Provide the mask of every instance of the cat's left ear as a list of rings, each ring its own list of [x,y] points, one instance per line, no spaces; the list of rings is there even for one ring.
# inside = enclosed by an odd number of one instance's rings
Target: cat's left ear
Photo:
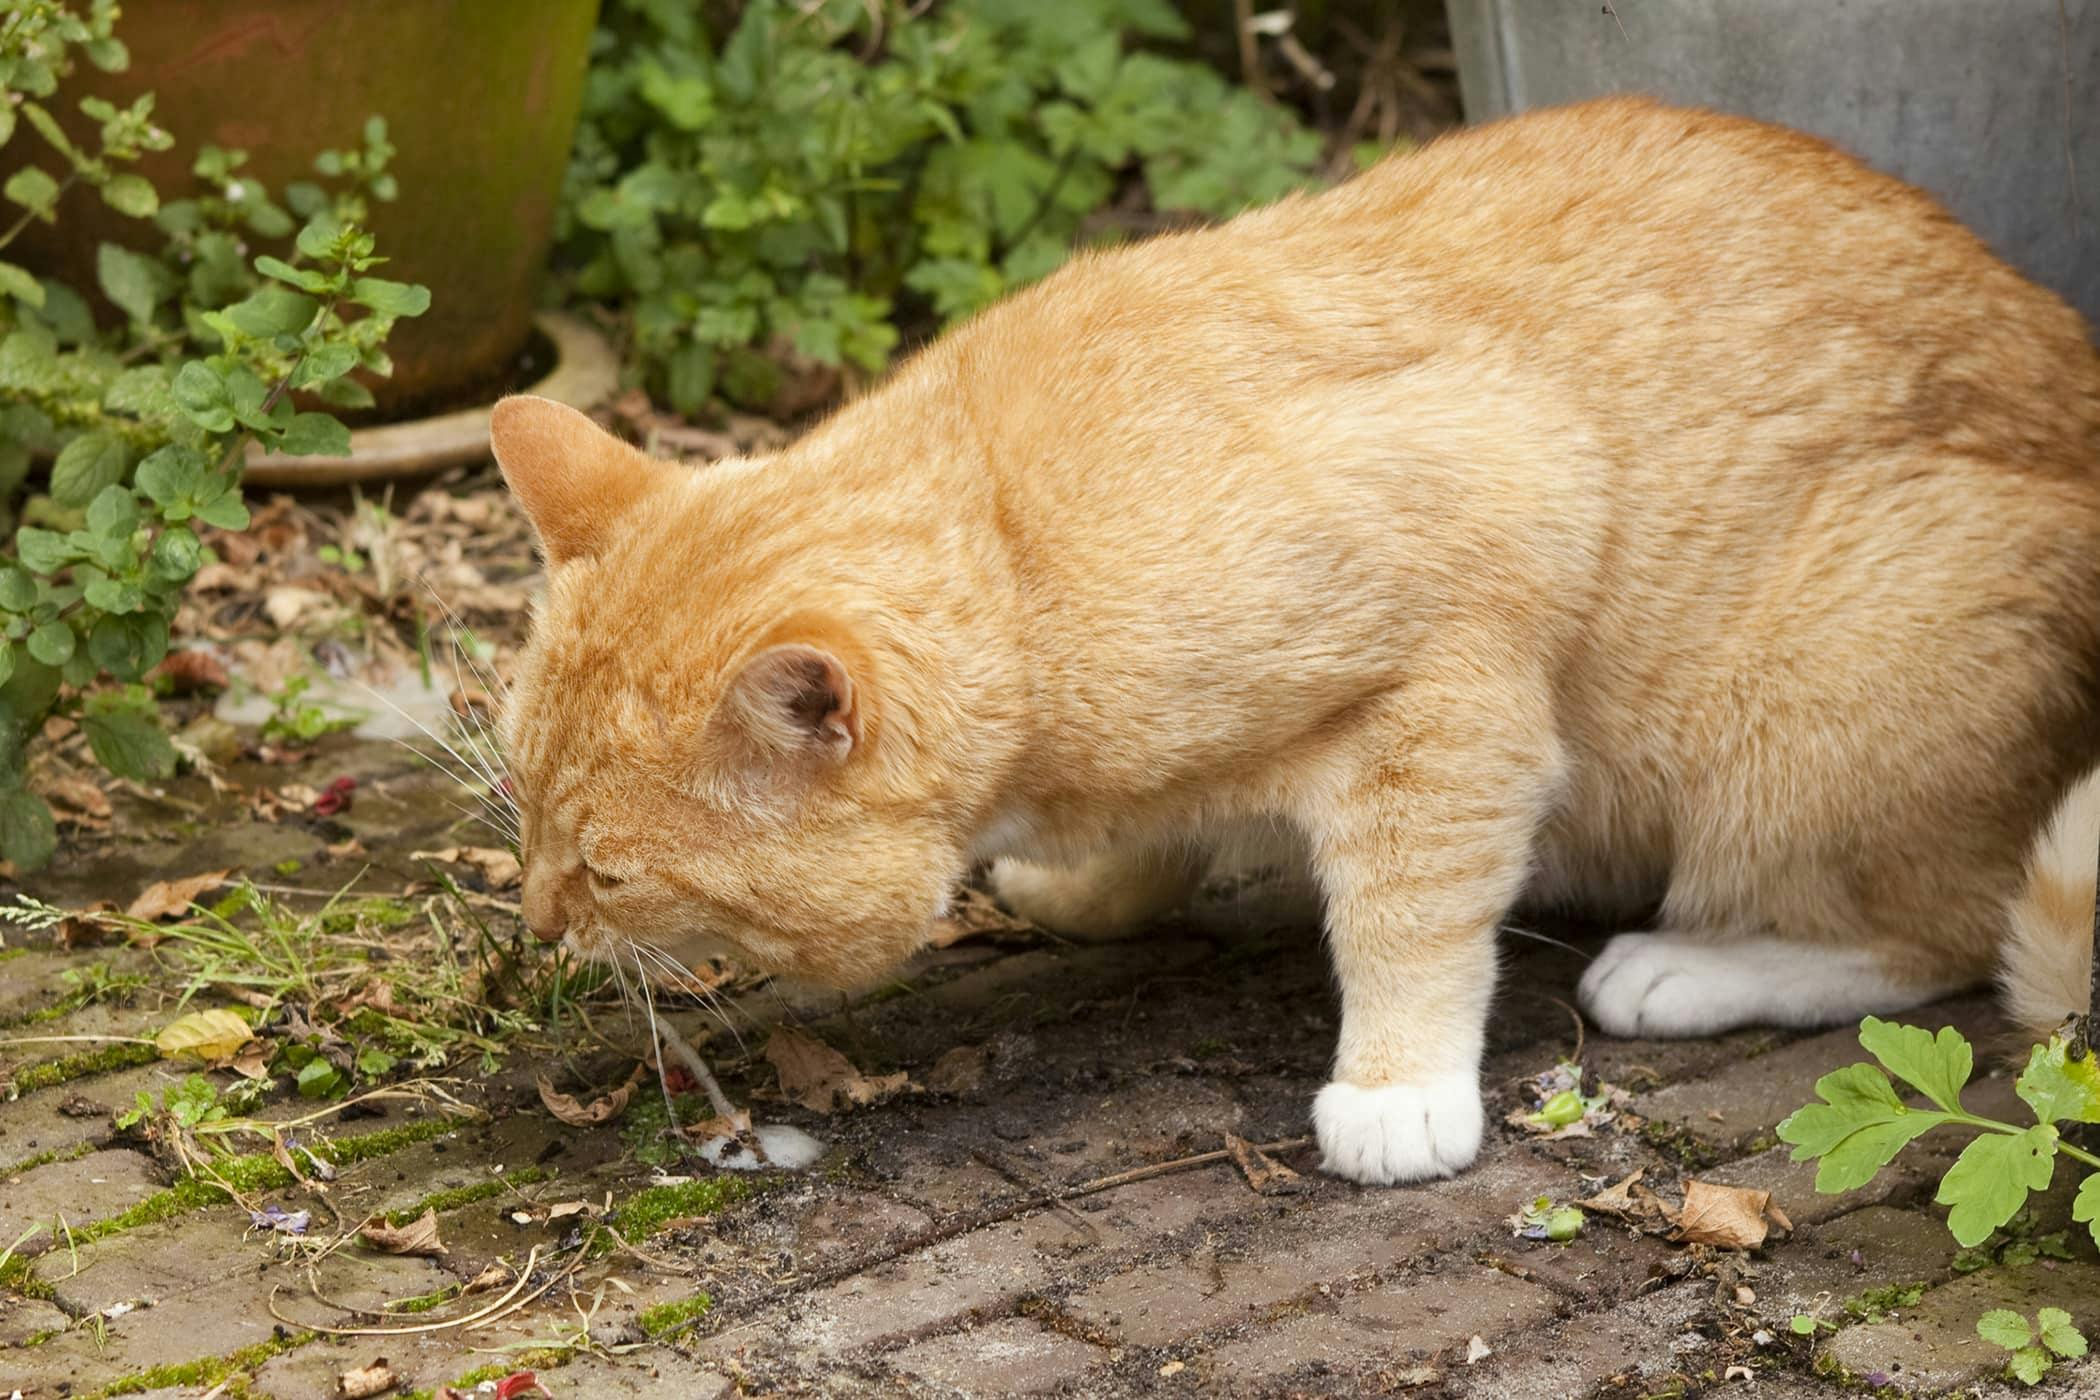
[[[598,553],[618,523],[643,497],[678,473],[676,467],[656,461],[601,428],[585,414],[552,400],[519,394],[498,401],[490,416],[491,445],[504,477],[532,522],[550,566]]]
[[[781,760],[842,764],[865,741],[863,698],[847,663],[835,649],[799,641],[769,646],[743,664],[725,693],[714,722],[727,728],[741,748],[770,767]]]

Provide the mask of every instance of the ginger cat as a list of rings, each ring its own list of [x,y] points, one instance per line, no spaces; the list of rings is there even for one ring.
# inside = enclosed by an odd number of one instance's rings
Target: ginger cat
[[[647,459],[565,408],[515,397],[495,410],[493,446],[552,566],[507,719],[534,932],[604,958],[644,946],[850,985],[912,953],[959,879],[988,859],[1001,896],[1043,924],[1101,936],[1131,931],[1191,893],[1216,833],[1248,820],[1302,832],[1322,892],[1343,1007],[1333,1079],[1312,1107],[1329,1170],[1377,1184],[1450,1174],[1475,1158],[1484,1122],[1477,1075],[1502,919],[1520,897],[1620,911],[1661,900],[1660,931],[1614,937],[1580,984],[1587,1013],[1612,1034],[1700,1035],[1751,1022],[1820,1025],[1908,1007],[2002,970],[2017,1015],[2044,1023],[2085,1004],[2100,782],[2076,783],[2100,758],[2100,363],[2078,315],[2004,266],[1927,197],[1797,132],[1638,100],[1606,100],[1457,133],[1323,194],[1292,197],[1218,227],[1089,255],[959,327],[777,456],[693,470]]]

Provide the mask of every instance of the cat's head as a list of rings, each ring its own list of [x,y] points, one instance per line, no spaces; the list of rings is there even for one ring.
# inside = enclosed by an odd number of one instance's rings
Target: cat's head
[[[682,966],[722,953],[753,969],[843,986],[867,981],[921,945],[963,863],[963,837],[923,756],[925,706],[914,702],[914,677],[843,583],[825,577],[822,543],[796,540],[814,527],[765,489],[762,467],[746,464],[694,469],[651,459],[573,411],[543,399],[510,398],[496,406],[490,433],[503,472],[537,532],[550,574],[505,708],[505,752],[522,819],[525,921],[538,936],[594,958],[631,960],[634,946],[658,950]]]

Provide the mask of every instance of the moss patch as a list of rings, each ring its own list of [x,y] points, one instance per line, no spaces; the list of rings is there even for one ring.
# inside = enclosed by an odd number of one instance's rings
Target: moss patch
[[[94,1142],[82,1142],[70,1148],[46,1150],[0,1168],[0,1178],[18,1177],[36,1169],[56,1162],[76,1160],[98,1150]]]
[[[89,1076],[153,1063],[160,1057],[152,1045],[120,1042],[93,1050],[35,1062],[25,1066],[13,1074],[11,1082],[18,1094],[26,1094]]]
[[[706,1315],[712,1309],[712,1298],[704,1292],[687,1299],[671,1302],[645,1309],[637,1315],[636,1322],[643,1332],[653,1339],[659,1339]]]
[[[411,1223],[428,1210],[442,1214],[507,1194],[512,1187],[537,1183],[545,1179],[546,1173],[537,1167],[528,1167],[504,1178],[433,1193],[404,1208],[387,1213],[387,1223],[398,1227]]]
[[[88,1243],[230,1201],[232,1197],[215,1182],[194,1176],[145,1198],[118,1215],[74,1227],[74,1239]],[[456,1130],[453,1119],[431,1118],[376,1132],[335,1140],[316,1152],[338,1168],[378,1158]],[[233,1189],[247,1194],[292,1186],[296,1178],[270,1155],[260,1153],[221,1159],[211,1164],[211,1169]]]
[[[237,1396],[248,1392],[240,1382],[272,1358],[295,1349],[316,1338],[314,1333],[296,1333],[265,1341],[220,1356],[151,1368],[122,1378],[89,1395],[86,1400],[98,1400],[172,1387],[212,1387],[233,1381],[227,1392]]]
[[[775,1183],[773,1179],[723,1176],[643,1189],[615,1208],[609,1223],[626,1239],[637,1242],[661,1230],[674,1221],[715,1213]]]

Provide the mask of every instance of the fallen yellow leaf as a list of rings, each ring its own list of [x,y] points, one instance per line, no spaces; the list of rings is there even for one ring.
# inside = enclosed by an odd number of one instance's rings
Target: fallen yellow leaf
[[[188,1055],[209,1062],[220,1062],[232,1059],[254,1038],[252,1026],[236,1012],[222,1007],[185,1014],[161,1030],[154,1040],[155,1047],[165,1059]]]

